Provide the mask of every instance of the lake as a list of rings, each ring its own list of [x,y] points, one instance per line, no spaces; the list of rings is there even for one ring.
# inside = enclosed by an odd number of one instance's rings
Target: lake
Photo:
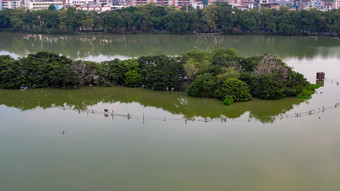
[[[62,54],[73,59],[100,61],[117,58],[124,59],[146,55],[166,54],[177,55],[192,49],[208,50],[217,47],[236,48],[241,56],[260,55],[267,52],[279,56],[296,71],[301,72],[311,83],[316,83],[316,72],[325,72],[326,80],[322,82],[323,86],[308,100],[293,98],[270,101],[254,99],[253,101],[224,106],[217,99],[202,99],[189,97],[183,92],[164,92],[135,88],[114,87],[110,88],[88,87],[76,89],[64,89],[0,90],[0,190],[23,190],[27,191],[52,190],[147,190],[223,190],[280,191],[293,190],[306,191],[335,190],[340,187],[340,105],[340,84],[340,39],[331,37],[281,36],[163,35],[50,35],[7,33],[0,33],[0,54],[8,54],[16,58],[44,50]]]

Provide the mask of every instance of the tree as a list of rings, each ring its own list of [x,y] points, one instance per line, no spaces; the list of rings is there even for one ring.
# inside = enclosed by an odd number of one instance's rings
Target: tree
[[[0,58],[0,88],[14,89],[20,87],[20,75],[21,69],[20,71],[20,66],[17,61],[14,60],[14,59],[7,55],[1,55]]]
[[[252,32],[259,31],[259,14],[257,10],[256,9],[253,9],[249,10],[245,10],[241,12],[238,23],[240,23],[240,26],[243,31],[248,32],[246,31]]]
[[[138,59],[138,63],[140,64],[141,72],[143,79],[145,87],[156,90],[178,90],[182,89],[183,83],[185,80],[185,72],[183,66],[184,60],[180,57],[170,57],[163,55],[157,56],[143,56]]]
[[[25,14],[25,9],[23,8],[18,8],[11,11],[10,23],[11,21],[11,27],[16,30],[22,30],[23,24],[24,26],[23,18]]]
[[[281,15],[276,18],[276,24],[278,28],[277,31],[282,33],[285,34],[294,34],[296,31],[296,26],[294,24],[292,16],[291,11],[287,12],[285,12],[285,13]]]
[[[142,84],[142,75],[136,70],[130,70],[124,74],[125,76],[125,85],[129,87],[140,87]]]
[[[193,82],[188,87],[187,91],[189,96],[196,97],[206,97],[210,98],[211,97],[215,97],[217,86],[218,88],[218,84],[215,79],[211,74],[207,73],[206,74],[202,74],[197,76]]]
[[[183,55],[185,62],[185,63],[183,66],[185,71],[187,75],[186,75],[189,80],[192,80],[194,77],[196,75],[203,72],[203,73],[208,70],[209,70],[211,63],[211,59],[212,57],[210,52],[206,52],[195,50],[191,51],[189,51],[184,54]]]
[[[222,48],[221,47],[216,49],[212,52],[212,64],[215,65],[227,67],[238,67],[237,65],[238,59],[238,55],[236,49],[230,48],[228,48],[230,49]]]
[[[231,97],[233,102],[242,102],[251,100],[251,94],[249,93],[249,89],[248,85],[244,82],[240,80],[234,78],[230,78],[226,80],[225,80],[220,88],[217,93],[218,98],[222,99],[220,100],[225,100],[226,98],[230,96]]]
[[[217,26],[216,22],[218,18],[217,15],[217,11],[216,6],[212,5],[211,5],[203,9],[202,16],[202,20],[204,23],[203,27],[202,25],[204,31],[209,32],[215,32],[217,28]]]
[[[98,70],[99,72],[99,67],[97,63],[88,61],[82,61],[78,60],[80,61],[74,61],[72,64],[71,70],[75,73],[78,79],[80,80],[79,83],[80,86],[94,86],[98,85],[99,77]]]
[[[67,24],[67,10],[63,9],[59,11],[58,12],[58,18],[59,22],[58,31],[64,32],[68,31]]]
[[[55,4],[51,4],[48,8],[49,11],[55,11],[56,9],[54,5]]]
[[[257,97],[263,99],[268,99],[270,100],[275,99],[279,99],[285,96],[285,90],[282,82],[278,80],[278,78],[274,75],[261,75],[253,79],[253,87],[252,94]]]
[[[60,21],[58,17],[58,12],[56,11],[51,11],[43,10],[43,17],[45,18],[43,22],[44,22],[46,27],[49,29],[58,30],[58,28]]]
[[[171,32],[176,33],[183,33],[189,29],[189,24],[186,20],[187,16],[185,12],[177,10],[176,10],[169,12],[165,17],[163,22],[164,22],[165,29]]]
[[[220,83],[226,80],[226,79],[233,78],[240,78],[240,73],[233,68],[232,67],[228,67],[225,72],[216,76],[218,82]]]
[[[81,26],[79,26],[83,29],[81,30],[93,30],[94,20],[92,17],[88,16],[85,17],[87,18],[82,19],[81,22]]]
[[[11,24],[10,17],[11,11],[14,11],[11,9],[4,9],[6,10],[1,10],[0,13],[0,28],[8,28],[12,27],[9,25]]]
[[[135,59],[124,60],[122,61],[116,59],[112,61],[101,62],[101,66],[100,79],[105,81],[105,83],[113,85],[123,85],[126,81],[126,73],[130,71],[138,71],[140,70],[138,61]]]
[[[224,32],[231,32],[235,21],[235,19],[232,6],[227,3],[218,3],[216,8],[217,12],[217,20],[216,22],[217,26],[217,30]]]
[[[76,9],[72,7],[68,7],[66,11],[66,24],[68,31],[76,31],[80,25],[80,19],[78,18]]]
[[[273,9],[263,8],[262,7],[260,16],[261,30],[264,32],[275,32],[276,30],[276,25],[275,20],[274,11]]]

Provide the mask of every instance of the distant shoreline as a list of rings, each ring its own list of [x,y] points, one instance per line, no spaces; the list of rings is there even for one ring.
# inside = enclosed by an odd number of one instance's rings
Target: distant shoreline
[[[169,34],[257,34],[265,35],[267,34],[276,35],[309,35],[332,36],[340,36],[340,25],[339,21],[340,15],[340,10],[322,11],[316,9],[306,10],[291,10],[287,7],[283,6],[278,10],[263,8],[259,10],[255,9],[247,10],[234,9],[232,6],[226,3],[220,3],[215,5],[210,5],[202,9],[177,9],[170,7],[163,7],[151,4],[141,6],[124,8],[114,11],[108,11],[100,13],[78,10],[73,7],[68,7],[67,9],[53,10],[26,11],[25,9],[8,9],[0,11],[0,30],[4,30],[39,33],[70,34],[100,34],[104,33],[121,34],[138,34],[143,33],[160,34],[164,33]]]
[[[50,32],[28,31],[14,31],[10,29],[6,29],[4,30],[0,30],[0,33],[4,32],[5,33],[33,34],[54,35],[105,35],[103,34],[112,35],[138,35],[142,34],[159,35],[208,35],[212,36],[217,35],[241,35],[239,36],[246,35],[250,35],[277,36],[321,36],[336,37],[340,37],[340,32],[336,33],[337,32],[327,32],[307,33],[303,33],[287,34],[271,32],[254,32],[232,33],[212,33],[196,32],[176,33],[164,32],[160,31],[156,32],[135,32],[123,33],[101,32],[88,32],[84,31],[80,32]]]

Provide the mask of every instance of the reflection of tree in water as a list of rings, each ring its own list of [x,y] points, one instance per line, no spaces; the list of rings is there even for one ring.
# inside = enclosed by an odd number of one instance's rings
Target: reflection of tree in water
[[[236,48],[241,56],[249,56],[260,55],[267,52],[280,56],[282,58],[312,58],[318,56],[323,56],[328,57],[332,56],[340,58],[340,53],[339,42],[336,38],[326,37],[280,36],[259,36],[253,35],[249,36],[245,35],[234,36],[222,35],[152,35],[145,34],[131,35],[44,35],[38,34],[0,33],[0,50],[7,51],[23,56],[40,51],[46,51],[63,54],[73,59],[83,59],[92,56],[97,56],[102,55],[110,57],[119,55],[129,57],[136,57],[146,55],[166,54],[171,55],[177,55],[189,50],[196,48],[204,50],[208,50],[218,47],[231,47]]]
[[[92,106],[100,102],[107,103],[112,103],[116,102],[127,103],[137,102],[143,106],[148,106],[162,109],[174,114],[183,114],[185,118],[203,117],[204,118],[219,118],[226,115],[229,118],[238,118],[246,112],[250,112],[251,117],[259,120],[264,123],[274,121],[275,117],[292,109],[294,105],[299,104],[304,100],[293,98],[288,98],[276,101],[256,100],[248,102],[236,103],[230,106],[223,106],[219,100],[188,97],[184,92],[168,92],[154,91],[136,88],[124,88],[120,87],[108,88],[89,88],[71,89],[36,89],[23,91],[15,90],[0,90],[0,103],[10,107],[14,107],[23,110],[29,110],[39,106],[45,109],[53,106],[62,107],[66,105],[75,109],[84,110],[89,106]]]
[[[261,100],[257,99],[256,101],[247,102],[236,104],[233,105],[236,107],[243,107],[245,111],[249,111],[250,113],[250,117],[253,118],[257,119],[263,123],[267,123],[274,122],[276,117],[281,114],[283,114],[289,111],[295,107],[293,106],[295,106],[305,101],[303,99],[291,98],[283,98],[285,99],[275,100]]]

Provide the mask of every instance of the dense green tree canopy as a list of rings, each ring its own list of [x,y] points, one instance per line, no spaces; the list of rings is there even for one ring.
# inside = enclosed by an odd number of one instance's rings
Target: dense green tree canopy
[[[192,83],[188,88],[188,95],[192,96],[193,97],[215,97],[217,86],[218,88],[218,84],[215,79],[213,75],[209,73],[204,73],[206,74],[202,74],[198,75]]]
[[[250,94],[248,85],[244,82],[235,78],[229,78],[224,81],[222,85],[218,91],[218,97],[223,100],[224,100],[229,97],[231,97],[233,102],[240,102],[249,101],[251,98],[251,94]]]
[[[186,9],[177,9],[173,7],[165,7],[149,4],[142,6],[124,8],[116,11],[109,11],[101,13],[93,12],[87,12],[70,7],[56,11],[54,6],[51,5],[48,10],[27,11],[24,9],[9,9],[0,11],[0,29],[10,29],[17,31],[52,32],[56,33],[95,32],[123,33],[154,32],[186,33],[190,32],[211,33],[269,33],[284,34],[288,35],[295,34],[340,32],[340,10],[324,11],[325,12],[314,9],[308,10],[290,10],[286,7],[276,10],[265,8],[260,9],[244,10],[234,9],[229,5],[225,3],[219,3],[215,5],[210,5],[201,10],[192,8]]]

